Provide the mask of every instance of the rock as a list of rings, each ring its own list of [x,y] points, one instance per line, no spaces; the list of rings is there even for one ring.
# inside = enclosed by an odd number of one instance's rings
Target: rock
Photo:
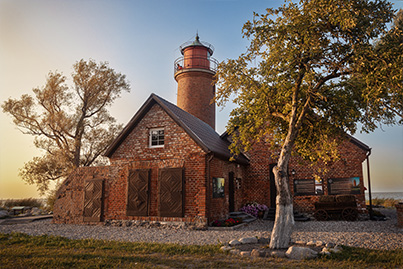
[[[270,256],[276,258],[285,258],[286,256],[285,251],[275,250],[273,251],[271,251]]]
[[[254,249],[252,250],[250,255],[253,257],[265,257],[266,253],[262,250],[256,249]]]
[[[331,242],[327,243],[326,246],[327,248],[331,248],[335,247],[335,244]]]
[[[255,237],[249,237],[247,238],[243,238],[239,239],[239,242],[242,244],[254,244],[258,243],[258,239]]]
[[[319,247],[323,246],[325,244],[321,241],[316,241],[316,246]]]
[[[342,251],[342,248],[338,246],[334,246],[336,247],[330,249],[330,251],[334,253],[338,253],[338,252]]]
[[[229,243],[230,246],[234,246],[242,244],[237,240],[235,238],[233,241],[232,239]]]
[[[225,252],[228,251],[232,250],[232,247],[228,246],[222,246],[220,249]]]
[[[236,249],[232,249],[228,252],[233,255],[238,255],[240,252],[240,250]]]
[[[241,251],[239,254],[242,256],[251,256],[251,252],[249,251]]]
[[[8,211],[4,210],[0,210],[0,218],[3,218],[9,215]]]
[[[291,246],[286,252],[285,255],[290,259],[300,260],[314,258],[316,257],[318,253],[310,248],[306,247]]]
[[[328,248],[324,247],[320,253],[323,254],[327,255],[331,255],[331,253]]]
[[[316,242],[314,241],[310,241],[305,244],[308,246],[316,246]]]
[[[267,238],[261,237],[263,238],[259,238],[258,241],[259,244],[266,244],[264,245],[269,244],[270,240]]]
[[[295,244],[301,245],[305,245],[305,241],[298,240],[300,241],[296,241]]]

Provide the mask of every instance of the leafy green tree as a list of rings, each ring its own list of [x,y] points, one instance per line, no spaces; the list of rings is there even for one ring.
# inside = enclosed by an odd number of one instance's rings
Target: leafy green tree
[[[23,94],[20,99],[9,99],[2,104],[3,112],[8,113],[13,119],[14,124],[24,133],[35,137],[34,143],[37,148],[44,150],[43,156],[34,158],[25,164],[20,173],[24,181],[30,184],[36,184],[39,192],[43,194],[48,190],[50,181],[64,178],[74,169],[80,166],[87,166],[99,164],[105,162],[101,156],[115,136],[122,127],[109,113],[107,109],[123,91],[129,91],[129,85],[124,75],[116,72],[104,62],[98,63],[92,60],[80,60],[74,66],[74,71],[72,75],[73,86],[69,87],[66,82],[67,78],[58,72],[49,73],[45,87],[39,88],[33,88],[34,96]]]
[[[292,199],[288,183],[288,165],[292,152],[312,161],[321,160],[325,162],[337,157],[337,146],[342,140],[345,133],[354,133],[361,122],[366,130],[372,130],[377,122],[394,123],[394,113],[385,113],[381,115],[375,110],[367,114],[368,103],[373,101],[373,90],[377,94],[377,90],[362,77],[362,71],[373,63],[374,41],[385,33],[388,23],[394,18],[391,4],[386,1],[346,0],[331,1],[327,0],[302,0],[298,3],[288,3],[276,9],[268,9],[266,14],[255,14],[253,21],[248,21],[243,28],[244,37],[250,38],[250,46],[237,60],[230,59],[220,64],[217,73],[217,104],[222,105],[232,99],[237,106],[231,113],[228,128],[233,140],[231,147],[234,153],[250,150],[255,142],[264,139],[279,151],[277,165],[273,170],[277,189],[276,206],[276,217],[270,243],[271,248],[288,248],[294,222]],[[389,87],[385,87],[385,97],[390,95]],[[352,78],[361,78],[353,83]],[[396,94],[401,97],[402,92]]]

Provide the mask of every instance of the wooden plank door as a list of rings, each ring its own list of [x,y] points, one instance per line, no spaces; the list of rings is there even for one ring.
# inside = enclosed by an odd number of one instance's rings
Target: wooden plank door
[[[84,202],[83,213],[84,221],[93,221],[98,222],[102,220],[103,206],[104,181],[101,179],[94,179],[85,181],[84,186]]]
[[[127,208],[126,208],[128,216],[149,216],[149,203],[150,199],[149,195],[150,177],[150,169],[138,169],[136,170],[130,170],[129,175],[128,181],[127,202]]]
[[[184,195],[183,168],[167,168],[160,170],[159,179],[159,215],[162,217],[183,217],[184,213]]]
[[[234,176],[234,172],[230,172],[229,175],[229,212],[234,212],[235,206],[235,195]]]

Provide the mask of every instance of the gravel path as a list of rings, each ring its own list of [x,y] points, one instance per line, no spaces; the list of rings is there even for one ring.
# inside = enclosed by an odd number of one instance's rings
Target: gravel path
[[[238,239],[244,237],[264,237],[269,238],[273,225],[273,221],[266,221],[258,220],[246,226],[234,231],[199,231],[183,229],[161,227],[157,228],[131,227],[97,226],[62,224],[52,224],[50,220],[41,220],[25,224],[0,225],[0,233],[22,232],[31,235],[40,235],[44,234],[61,236],[73,239],[93,238],[98,239],[138,242],[150,242],[190,244],[194,244],[198,245],[207,244],[225,243],[233,239]],[[378,249],[392,249],[403,248],[403,229],[396,228],[396,210],[391,210],[383,209],[382,212],[391,218],[386,221],[358,221],[354,222],[336,221],[318,221],[296,222],[292,236],[293,241],[301,240],[306,242],[311,241],[320,241],[359,247]]]

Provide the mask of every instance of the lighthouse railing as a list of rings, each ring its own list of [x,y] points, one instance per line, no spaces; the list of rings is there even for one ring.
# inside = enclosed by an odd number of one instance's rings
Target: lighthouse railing
[[[215,58],[211,57],[205,58],[207,57],[199,56],[194,56],[186,57],[182,56],[178,58],[177,58],[174,63],[174,73],[175,73],[182,70],[194,68],[199,69],[206,69],[211,71],[216,72],[219,63]]]

